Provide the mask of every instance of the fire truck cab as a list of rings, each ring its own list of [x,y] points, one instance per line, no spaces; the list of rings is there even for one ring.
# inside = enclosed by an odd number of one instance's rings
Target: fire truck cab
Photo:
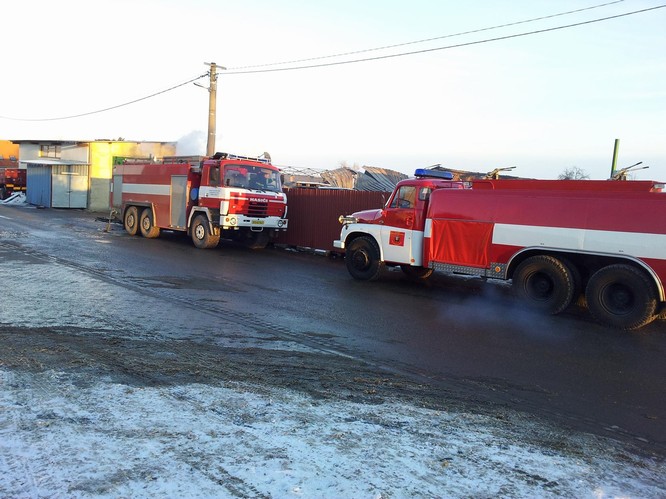
[[[19,192],[26,192],[26,170],[11,166],[4,166],[4,161],[0,160],[0,201],[5,199],[14,193]],[[15,163],[13,160],[11,163],[7,162],[8,164]]]

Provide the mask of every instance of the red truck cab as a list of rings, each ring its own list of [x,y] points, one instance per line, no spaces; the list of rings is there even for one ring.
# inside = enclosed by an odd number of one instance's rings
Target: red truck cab
[[[15,161],[0,160],[0,200],[4,200],[15,192],[26,192],[26,170],[22,169],[19,169]]]

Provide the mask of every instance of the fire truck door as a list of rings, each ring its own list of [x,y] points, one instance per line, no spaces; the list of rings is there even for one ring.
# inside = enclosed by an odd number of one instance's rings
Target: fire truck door
[[[187,196],[187,175],[172,175],[171,180],[171,215],[170,225],[175,228],[186,229]]]
[[[402,186],[392,199],[390,205],[385,208],[384,213],[385,223],[381,230],[382,247],[384,251],[384,261],[410,264],[415,254],[420,259],[421,252],[420,247],[415,250],[413,244],[415,240],[413,236],[416,212],[416,186]],[[415,239],[420,241],[420,237]]]

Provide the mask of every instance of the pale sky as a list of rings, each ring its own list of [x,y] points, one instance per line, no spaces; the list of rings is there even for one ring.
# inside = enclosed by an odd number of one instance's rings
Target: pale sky
[[[434,49],[559,27],[666,5],[666,0],[559,0],[480,0],[465,2],[449,0],[186,0],[23,0],[2,5],[3,58],[0,91],[0,139],[110,139],[179,141],[182,154],[205,154],[209,92],[191,83],[142,101],[109,111],[66,120],[26,121],[6,118],[49,119],[88,113],[145,97],[206,74],[209,61],[228,68],[218,78],[216,150],[255,156],[268,150],[276,165],[309,168],[336,168],[342,163],[391,168],[405,173],[437,163],[456,169],[488,171],[498,167],[517,166],[512,175],[550,179],[575,165],[599,180],[609,176],[615,139],[620,139],[618,168],[642,161],[649,169],[636,172],[635,178],[666,180],[666,8],[542,33],[370,61],[306,69],[238,74],[243,66],[261,70],[332,63]],[[560,16],[494,29],[490,28],[604,4],[608,5]],[[289,65],[268,64],[307,60]],[[329,55],[357,52],[331,59]],[[207,77],[197,81],[207,87]]]

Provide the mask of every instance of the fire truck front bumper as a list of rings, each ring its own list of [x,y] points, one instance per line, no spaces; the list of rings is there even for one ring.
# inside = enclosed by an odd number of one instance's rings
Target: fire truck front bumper
[[[220,227],[223,229],[250,228],[257,231],[267,229],[286,230],[288,226],[288,220],[283,218],[271,216],[263,218],[249,217],[242,215],[226,215],[220,217]]]
[[[345,249],[345,241],[341,240],[334,240],[333,243],[334,248],[339,249]]]

